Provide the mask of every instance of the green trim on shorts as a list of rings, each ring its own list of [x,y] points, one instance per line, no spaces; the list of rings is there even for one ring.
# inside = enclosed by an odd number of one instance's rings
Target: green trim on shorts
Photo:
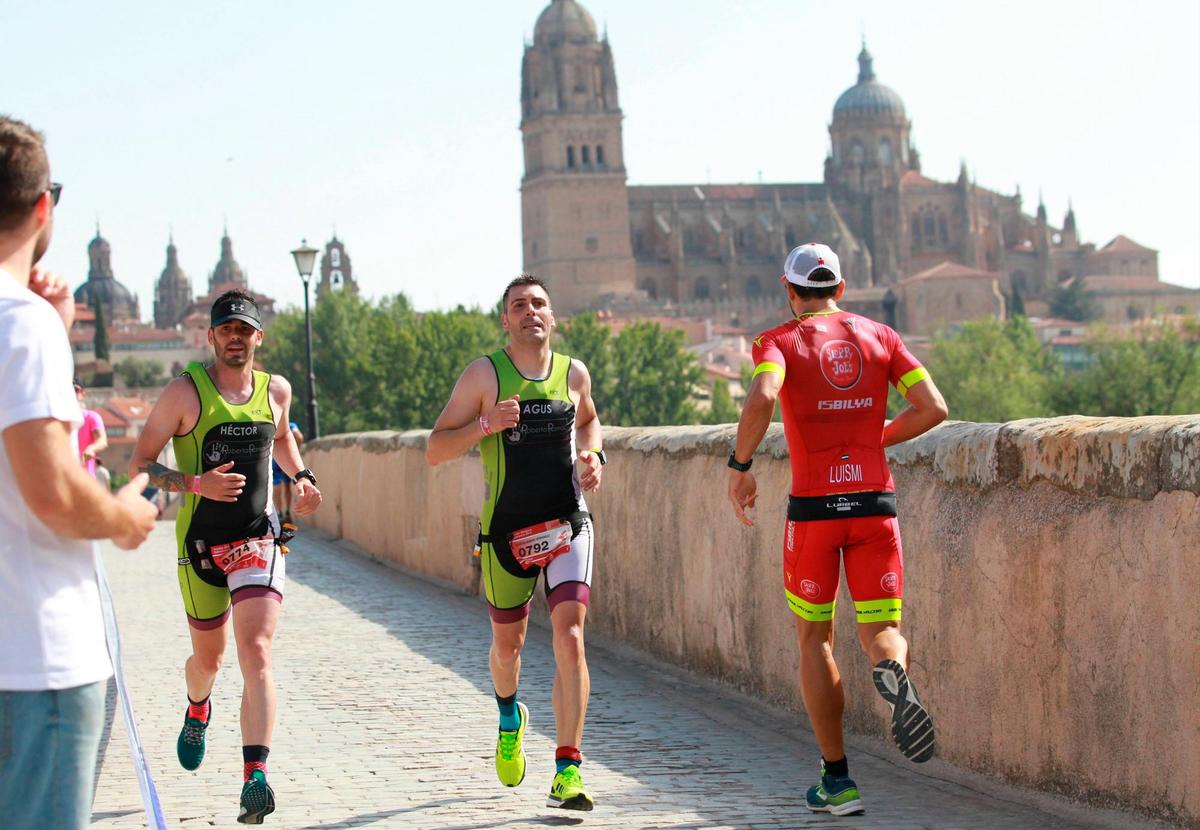
[[[806,620],[814,622],[829,621],[833,619],[835,610],[836,600],[823,604],[813,604],[793,594],[785,588],[785,592],[789,606],[795,614]]]
[[[231,606],[231,595],[228,586],[214,586],[202,580],[193,570],[191,565],[179,564],[178,569],[178,578],[186,614],[191,618],[200,621],[212,620],[221,617]]]
[[[868,623],[886,621],[901,621],[902,599],[898,597],[893,597],[876,600],[864,601],[855,601],[855,605],[858,623]]]

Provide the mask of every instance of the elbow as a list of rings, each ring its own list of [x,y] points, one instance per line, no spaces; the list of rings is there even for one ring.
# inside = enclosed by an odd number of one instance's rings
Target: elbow
[[[69,520],[70,511],[67,505],[58,493],[47,490],[42,492],[24,494],[24,501],[30,512],[42,523],[55,532],[61,530],[65,519]]]
[[[745,408],[750,411],[759,412],[765,411],[773,414],[778,395],[769,392],[765,390],[758,389],[751,392],[746,398]]]
[[[428,465],[434,468],[444,460],[438,452],[432,437],[426,447],[425,455],[425,459]]]

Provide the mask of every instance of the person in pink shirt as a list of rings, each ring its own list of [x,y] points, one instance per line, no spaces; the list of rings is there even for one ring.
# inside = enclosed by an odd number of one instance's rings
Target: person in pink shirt
[[[100,413],[84,407],[84,388],[79,379],[75,377],[74,382],[75,393],[83,414],[83,422],[78,431],[78,444],[81,459],[88,473],[94,477],[96,473],[96,459],[98,454],[108,447],[107,436]]]

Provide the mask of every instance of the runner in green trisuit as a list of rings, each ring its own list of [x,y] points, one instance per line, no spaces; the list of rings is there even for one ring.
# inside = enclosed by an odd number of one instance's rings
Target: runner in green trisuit
[[[493,634],[489,660],[500,716],[495,762],[501,783],[514,787],[523,782],[527,764],[522,742],[530,719],[527,707],[516,698],[530,602],[541,573],[550,611],[557,671],[552,696],[557,736],[556,769],[547,804],[564,809],[591,810],[594,802],[582,782],[580,747],[590,684],[584,649],[584,627],[592,576],[594,531],[582,492],[598,490],[605,460],[588,370],[580,361],[551,351],[550,338],[556,324],[545,285],[535,277],[524,275],[513,280],[504,292],[501,322],[510,339],[506,347],[471,363],[462,374],[428,441],[427,460],[434,465],[458,457],[478,443],[484,466],[485,490],[479,541],[482,569]]]

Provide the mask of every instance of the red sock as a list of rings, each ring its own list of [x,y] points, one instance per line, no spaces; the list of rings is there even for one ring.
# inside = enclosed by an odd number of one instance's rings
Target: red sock
[[[211,711],[210,698],[206,697],[203,701],[198,703],[194,702],[189,698],[189,704],[186,717],[198,720],[203,723],[207,724]]]
[[[570,746],[561,746],[557,748],[555,757],[557,771],[561,772],[568,766],[579,766],[582,762],[582,758],[580,750],[576,747]]]
[[[255,770],[261,770],[265,776],[267,773],[267,763],[263,761],[244,762],[244,781],[248,781]]]

